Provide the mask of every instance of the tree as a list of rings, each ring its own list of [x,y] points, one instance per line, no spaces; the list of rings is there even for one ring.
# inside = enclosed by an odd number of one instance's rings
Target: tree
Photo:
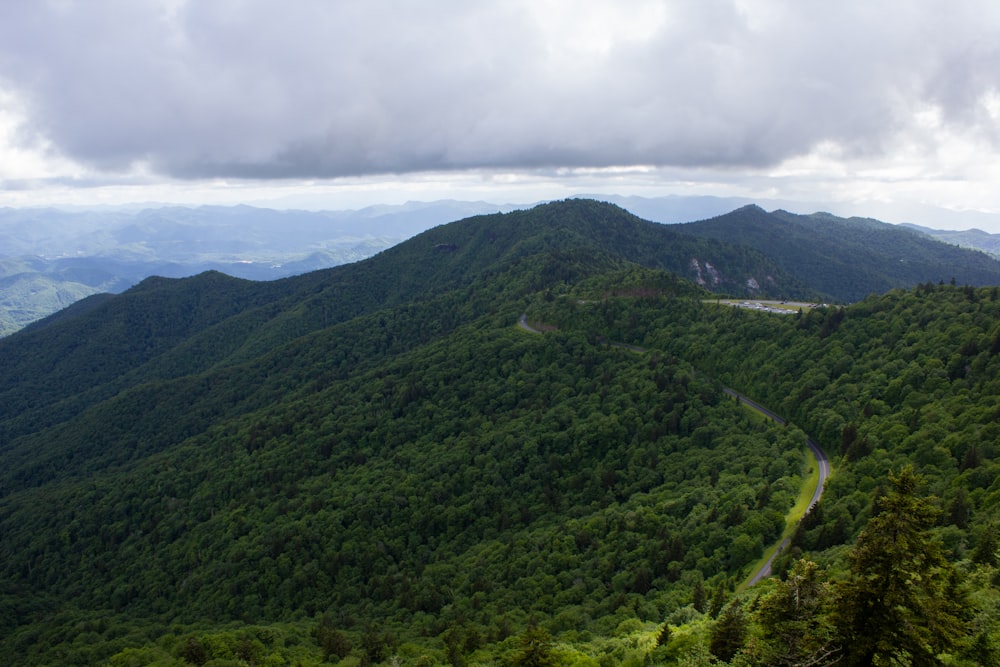
[[[710,652],[717,658],[725,662],[730,661],[743,646],[747,633],[748,621],[739,600],[734,600],[725,607],[711,630],[709,648]]]
[[[998,542],[995,528],[991,524],[981,529],[977,537],[975,549],[973,550],[972,557],[973,562],[996,567],[998,563],[997,553],[998,549]]]
[[[755,616],[762,630],[762,639],[756,649],[759,664],[796,666],[803,667],[811,665],[828,664],[835,651],[833,633],[827,614],[829,594],[828,588],[816,563],[805,559],[800,559],[793,566],[786,579],[778,583],[775,589],[761,600]]]
[[[349,654],[353,647],[349,639],[339,630],[334,625],[332,618],[327,614],[323,614],[315,633],[316,638],[323,651],[323,657],[324,661],[330,661],[334,657],[341,659],[345,657]]]
[[[513,664],[522,667],[549,667],[557,664],[556,659],[552,651],[552,639],[547,630],[532,621],[519,640],[519,650],[513,660]]]
[[[670,628],[668,623],[664,623],[660,631],[657,636],[656,645],[657,647],[664,646],[669,642],[672,635]]]
[[[706,593],[703,582],[700,578],[696,583],[693,592],[692,603],[694,607],[698,612],[703,613],[706,611],[708,602]]]
[[[939,513],[928,499],[917,494],[923,479],[909,465],[898,474],[889,473],[889,489],[885,495],[876,499],[877,513],[868,521],[850,555],[850,574],[837,591],[836,610],[837,625],[847,665],[888,665],[892,664],[935,665],[939,654],[953,647],[966,633],[961,615],[962,603],[956,571],[944,557],[942,547],[929,533]]]

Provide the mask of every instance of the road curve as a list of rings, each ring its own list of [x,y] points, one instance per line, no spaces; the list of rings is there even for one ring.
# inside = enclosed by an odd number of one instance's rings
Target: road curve
[[[814,440],[807,437],[807,445],[815,460],[819,470],[819,482],[807,510],[811,509],[821,498],[824,486],[830,472],[830,466],[829,459]],[[724,387],[723,391],[762,415],[782,425],[786,424],[787,420],[742,394],[728,387]]]
[[[818,467],[819,477],[816,488],[808,506],[806,513],[814,507],[820,500],[831,469],[829,459],[815,441],[807,436],[806,443]],[[735,390],[724,386],[723,391],[762,415],[782,425],[787,424],[786,420],[770,410]],[[790,539],[785,537],[766,562],[751,576],[746,585],[753,586],[761,580],[771,575],[773,560],[789,545]],[[534,334],[542,334],[543,332],[530,326],[527,322],[527,314],[523,313],[518,322],[518,326],[525,331]],[[621,347],[638,352],[646,352],[646,348],[620,343],[610,343],[616,347]]]
[[[806,513],[818,503],[822,495],[826,481],[830,472],[830,464],[828,458],[815,441],[807,436],[806,443],[818,467],[819,477],[816,488],[808,506]],[[787,420],[742,394],[728,387],[724,387],[723,391],[760,414],[782,425],[786,424]],[[764,564],[751,576],[746,585],[753,586],[761,580],[771,575],[773,560],[789,545],[789,539],[785,538]]]
[[[530,326],[527,321],[527,317],[526,313],[522,313],[518,321],[518,326],[523,330],[529,333],[538,334],[542,334],[543,332]]]

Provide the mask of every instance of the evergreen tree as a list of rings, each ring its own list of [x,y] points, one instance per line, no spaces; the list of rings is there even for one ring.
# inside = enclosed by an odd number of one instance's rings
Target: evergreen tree
[[[785,581],[779,582],[775,590],[761,599],[756,617],[762,631],[762,638],[756,649],[759,664],[796,666],[828,664],[835,652],[832,629],[827,616],[828,590],[816,563],[801,558],[794,564]]]
[[[715,657],[725,662],[730,661],[742,647],[746,637],[748,626],[746,615],[739,601],[735,600],[727,605],[712,628],[710,637],[709,650]]]
[[[703,582],[700,578],[696,583],[693,592],[692,603],[694,607],[698,612],[703,613],[706,611],[708,603],[707,595],[704,586]]]
[[[656,643],[657,647],[664,646],[669,642],[672,635],[670,628],[668,623],[665,622],[657,636],[657,640]]]
[[[998,549],[998,542],[995,528],[991,525],[985,527],[979,532],[972,555],[973,562],[996,567],[998,563],[997,553]]]
[[[929,500],[917,494],[922,478],[909,465],[897,475],[889,474],[889,491],[876,501],[878,511],[868,522],[850,556],[850,576],[839,586],[836,614],[846,665],[935,665],[939,654],[951,648],[965,635],[956,572],[944,557],[941,545],[931,537],[929,530],[935,523],[938,513]]]
[[[519,667],[548,667],[558,664],[552,650],[552,638],[546,629],[532,622],[519,639],[519,650],[513,660],[513,664]]]

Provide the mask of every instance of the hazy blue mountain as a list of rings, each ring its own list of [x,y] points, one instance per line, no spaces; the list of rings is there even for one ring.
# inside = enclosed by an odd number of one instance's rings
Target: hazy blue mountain
[[[1000,259],[1000,234],[993,234],[977,229],[971,229],[962,231],[950,230],[939,230],[908,223],[903,223],[905,227],[918,231],[939,240],[950,244],[982,251]]]
[[[357,261],[437,225],[481,214],[512,211],[518,206],[478,201],[447,200],[375,206],[343,211],[279,210],[249,206],[160,206],[66,210],[52,208],[0,209],[0,337],[88,295],[104,292],[118,293],[152,275],[180,278],[211,270],[246,279],[271,280]],[[663,197],[612,196],[599,198],[614,203],[645,219],[669,224],[714,218],[751,203],[748,199],[704,196],[667,196]],[[997,253],[997,236],[974,230],[959,233],[919,228],[924,233],[944,241]],[[853,300],[868,292],[913,283],[909,273],[898,280],[862,280],[857,289],[827,291],[820,285],[814,291],[842,300]],[[716,236],[736,244],[747,243],[768,255],[772,250],[730,229]],[[813,263],[812,253],[798,250],[776,259],[781,261]],[[815,271],[799,271],[802,287],[814,280]],[[845,266],[830,266],[840,282],[848,279]],[[760,201],[764,206],[796,206],[793,202]],[[711,280],[710,271],[702,265],[703,280]],[[815,231],[822,235],[825,222],[819,221]],[[952,275],[947,271],[938,271],[946,281]],[[942,221],[956,222],[942,211]]]
[[[121,291],[152,275],[180,278],[212,270],[247,279],[271,280],[361,260],[432,226],[478,213],[499,211],[502,207],[484,202],[447,201],[371,207],[355,211],[283,211],[245,206],[170,207],[69,211],[51,208],[25,209],[0,209],[0,335],[8,334],[91,294]]]

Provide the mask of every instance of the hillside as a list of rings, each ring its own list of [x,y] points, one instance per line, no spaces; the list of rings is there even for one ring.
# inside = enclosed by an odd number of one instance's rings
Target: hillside
[[[950,244],[981,251],[995,258],[1000,259],[1000,234],[992,234],[975,228],[962,231],[950,230],[939,230],[913,224],[905,224],[904,226]]]
[[[428,216],[462,213],[466,207],[441,203],[413,210],[403,209],[333,212],[281,211],[244,206],[163,207],[138,210],[116,209],[76,211],[53,209],[0,209],[0,336],[9,334],[88,295],[104,292],[119,293],[150,276],[185,277],[211,270],[253,280],[273,280],[363,259],[429,226]]]
[[[474,202],[443,201],[368,208],[356,211],[281,211],[244,206],[71,212],[52,209],[0,210],[0,336],[9,334],[88,295],[104,292],[118,293],[150,276],[185,277],[211,270],[250,280],[272,280],[357,261],[444,221],[488,211],[513,210],[513,206]],[[916,241],[897,227],[866,220],[846,220],[823,214],[796,216],[779,211],[769,214],[751,205],[710,220],[671,228],[724,243],[715,245],[646,230],[636,238],[649,249],[670,245],[662,257],[650,255],[637,246],[629,256],[646,265],[660,266],[698,282],[710,290],[744,296],[852,301],[886,289],[954,278],[961,284],[986,284],[995,280],[996,266],[977,257]],[[616,199],[634,211],[646,211],[652,220],[691,220],[698,212],[717,211],[738,201],[696,197],[649,200],[634,197]],[[960,246],[988,248],[989,235],[970,232],[941,232],[920,228],[923,233]],[[764,218],[773,229],[759,227]]]
[[[507,214],[477,217],[435,228],[363,262],[280,281],[255,283],[212,273],[185,280],[150,279],[84,316],[49,328],[44,321],[27,333],[4,341],[10,360],[0,383],[0,434],[6,442],[77,413],[95,400],[102,400],[135,385],[203,372],[215,367],[250,362],[291,340],[377,310],[421,302],[460,288],[469,292],[461,307],[473,316],[498,307],[495,298],[522,296],[632,261],[697,275],[690,265],[694,257],[718,267],[719,285],[739,289],[749,275],[780,275],[764,257],[724,244],[688,239],[663,226],[645,222],[616,207],[583,201],[570,201]],[[436,307],[433,324],[419,338],[446,332],[463,321],[452,308]],[[501,287],[500,295],[475,293],[474,286],[491,281]],[[27,386],[34,394],[30,403],[21,399]],[[504,272],[516,271],[516,276],[501,281]]]
[[[829,579],[852,582],[846,555],[901,465],[917,463],[945,516],[928,529],[966,580],[978,582],[974,622],[957,628],[953,664],[974,664],[968,643],[1000,639],[993,564],[985,556],[992,515],[1000,352],[1000,309],[996,289],[929,285],[870,298],[850,307],[776,316],[720,307],[706,290],[675,274],[697,277],[691,259],[717,268],[721,285],[745,286],[749,276],[771,276],[779,287],[798,285],[759,253],[686,235],[595,201],[566,201],[508,214],[480,216],[432,229],[362,262],[263,284],[211,272],[182,280],[151,278],[118,296],[91,299],[0,342],[0,659],[9,664],[389,664],[532,664],[524,652],[538,645],[558,664],[604,665],[706,660],[729,608],[752,624],[733,651],[772,648],[772,623],[751,596],[773,600],[782,590],[774,580],[743,594],[738,585],[784,528],[809,471],[804,431],[762,421],[727,396],[717,378],[791,417],[837,458],[828,494],[794,539],[794,555],[812,555]],[[837,648],[847,637],[825,605],[817,622]],[[528,334],[514,325],[524,312],[546,334]],[[777,571],[795,567],[787,555]]]
[[[702,238],[736,240],[765,254],[798,280],[842,303],[856,302],[869,295],[929,282],[951,282],[963,285],[992,285],[1000,283],[1000,262],[983,253],[941,242],[907,228],[869,219],[841,218],[827,214],[798,215],[779,210],[769,213],[752,204],[722,216],[678,226],[686,233]]]

